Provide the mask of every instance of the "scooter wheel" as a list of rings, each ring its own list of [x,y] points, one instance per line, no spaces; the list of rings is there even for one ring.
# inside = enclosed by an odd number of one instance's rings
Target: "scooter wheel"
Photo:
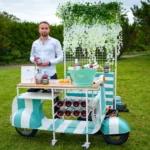
[[[105,135],[102,133],[104,139],[108,144],[119,145],[120,145],[126,142],[129,136],[129,132],[122,134],[109,135]]]
[[[30,137],[34,136],[37,132],[38,130],[37,129],[23,128],[19,128],[15,127],[16,130],[21,136]]]

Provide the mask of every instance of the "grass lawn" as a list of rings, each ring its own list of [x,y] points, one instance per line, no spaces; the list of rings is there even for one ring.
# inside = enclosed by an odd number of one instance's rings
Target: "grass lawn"
[[[89,150],[101,150],[99,149],[107,150],[148,150],[150,146],[150,114],[149,116],[150,108],[150,55],[145,55],[131,58],[126,58],[118,60],[118,72],[117,81],[118,79],[117,88],[117,95],[120,95],[123,99],[123,103],[128,105],[130,112],[119,113],[119,116],[126,120],[131,126],[131,130],[129,138],[127,142],[120,146],[108,145],[103,139],[101,135],[90,135],[89,139],[91,143]],[[10,121],[11,107],[13,98],[16,96],[16,86],[20,81],[20,68],[12,68],[8,69],[0,69],[0,103],[1,101],[0,110],[0,150],[62,150],[80,150],[85,141],[85,135],[62,134],[56,133],[56,137],[58,141],[54,147],[50,147],[50,142],[52,138],[52,132],[39,130],[37,134],[33,137],[29,138],[20,136],[16,131],[12,125],[11,127]],[[51,116],[51,106],[50,102],[45,102],[44,107],[45,114],[49,117]],[[59,73],[60,71],[61,73],[62,67],[61,65],[57,67]],[[63,78],[62,73],[58,78]]]

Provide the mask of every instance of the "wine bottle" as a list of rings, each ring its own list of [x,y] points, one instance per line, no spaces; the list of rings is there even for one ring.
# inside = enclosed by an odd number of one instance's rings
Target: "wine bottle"
[[[71,108],[67,108],[65,112],[65,116],[68,117],[70,117],[73,111],[73,109]]]
[[[72,113],[74,117],[79,117],[81,113],[81,109],[78,108],[74,110],[73,113]]]
[[[66,100],[65,105],[67,107],[71,107],[72,105],[72,104],[71,100]]]
[[[106,63],[104,67],[104,73],[109,73],[109,66],[107,62]]]
[[[42,77],[42,84],[49,84],[49,80],[48,76],[46,72],[46,70],[44,70],[44,73]]]
[[[62,117],[63,116],[65,112],[65,108],[60,108],[57,112],[57,116]]]
[[[79,107],[80,103],[78,100],[74,100],[73,105],[75,107]]]
[[[64,106],[64,101],[63,100],[59,100],[59,102],[58,100],[56,106],[60,108]]]
[[[74,71],[75,70],[79,70],[81,67],[78,62],[78,59],[75,59]]]
[[[81,116],[82,118],[86,118],[86,110],[82,110],[81,112]]]
[[[85,108],[86,106],[86,101],[81,101],[80,106],[81,104],[81,107]]]
[[[41,64],[42,62],[42,61],[39,57],[35,57],[34,60],[35,62],[36,60],[37,64]]]
[[[36,76],[36,84],[41,84],[42,81],[42,77],[39,69],[37,69]]]

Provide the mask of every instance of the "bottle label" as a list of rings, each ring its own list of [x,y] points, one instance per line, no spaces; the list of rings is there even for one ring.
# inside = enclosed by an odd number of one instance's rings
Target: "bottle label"
[[[109,69],[104,69],[104,73],[109,73]]]

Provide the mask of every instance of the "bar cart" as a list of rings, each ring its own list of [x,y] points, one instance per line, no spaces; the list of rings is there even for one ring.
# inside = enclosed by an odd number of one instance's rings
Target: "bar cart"
[[[128,124],[122,119],[118,117],[113,117],[105,119],[106,114],[106,110],[104,94],[104,84],[102,83],[93,84],[91,87],[77,87],[69,83],[65,84],[60,83],[56,80],[55,84],[42,85],[32,84],[21,84],[23,83],[17,85],[17,95],[13,101],[12,108],[11,123],[16,129],[18,133],[24,136],[32,136],[36,134],[37,130],[45,130],[53,132],[53,138],[50,145],[54,146],[57,140],[56,139],[55,132],[63,133],[82,134],[86,134],[86,142],[81,146],[85,149],[88,149],[90,144],[89,139],[89,134],[94,134],[100,130],[108,143],[107,136],[110,134],[121,135],[123,140],[119,141],[118,145],[124,143],[127,139],[129,134],[130,128]],[[60,119],[54,119],[55,114],[54,113],[54,105],[53,99],[59,95],[62,91],[67,89],[75,91],[80,91],[84,98],[85,98],[86,104],[90,103],[89,101],[92,100],[97,102],[98,106],[95,107],[92,111],[96,112],[93,115],[93,119],[89,122],[88,117],[89,108],[87,104],[86,107],[86,120],[65,120],[64,118]],[[42,105],[45,100],[52,100],[52,119],[47,118],[44,114],[42,110]],[[19,88],[46,88],[51,89],[51,93],[42,93],[41,91],[37,92],[26,92],[19,95]]]

